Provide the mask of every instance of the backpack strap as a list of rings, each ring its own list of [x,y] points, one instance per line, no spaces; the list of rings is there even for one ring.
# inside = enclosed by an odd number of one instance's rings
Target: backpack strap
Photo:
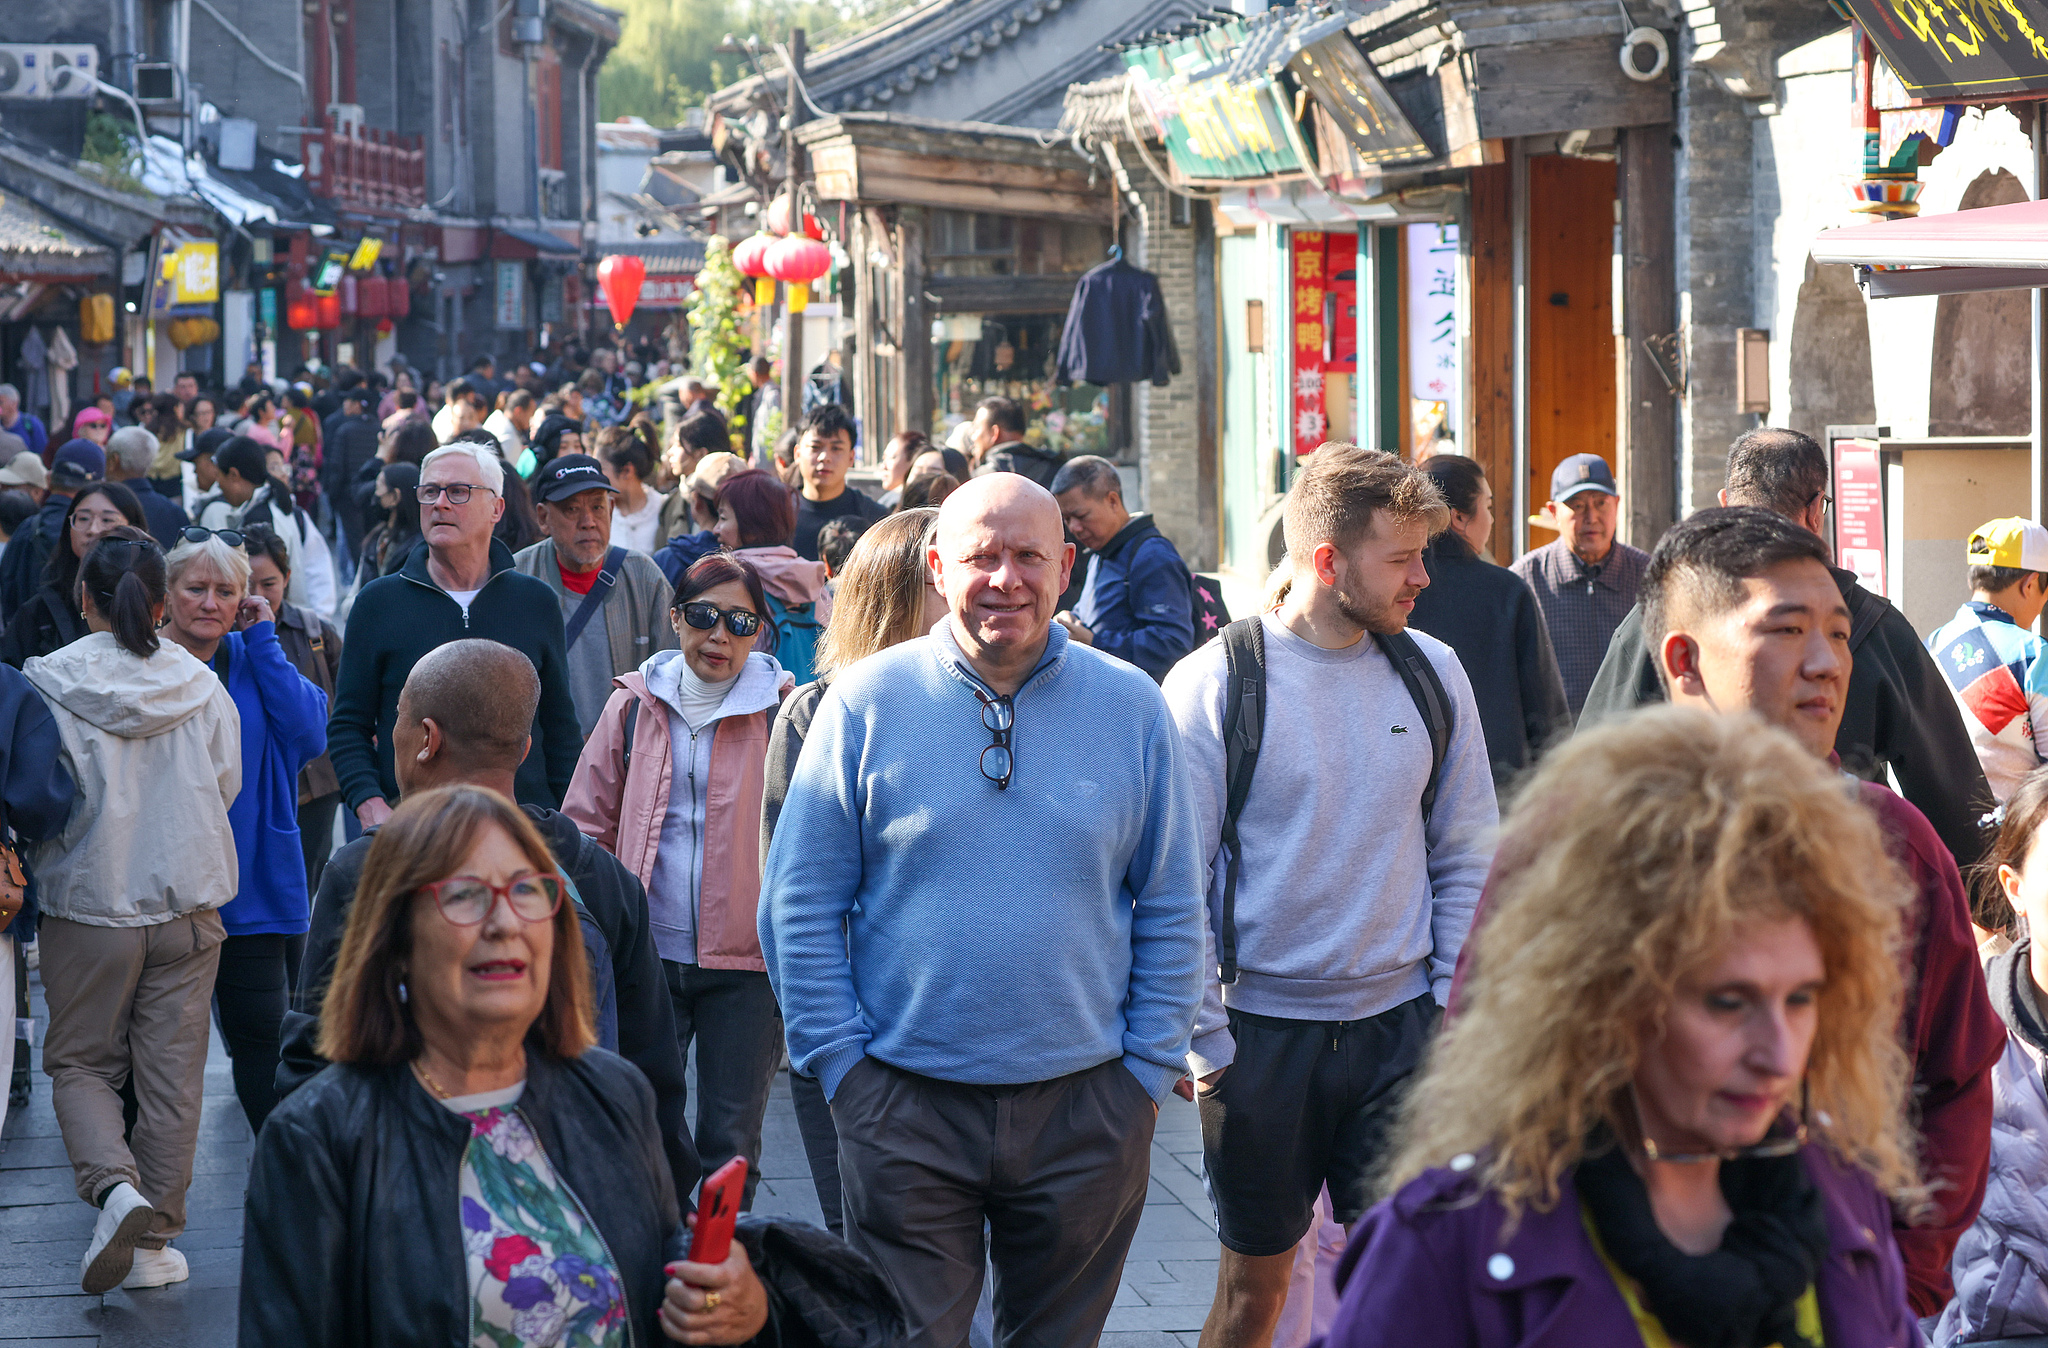
[[[624,782],[629,772],[637,723],[641,705],[640,699],[636,694],[628,703],[624,713],[621,767],[621,782]]]
[[[565,630],[565,648],[572,648],[588,624],[605,603],[626,559],[626,548],[614,546],[610,549],[597,577],[567,624]]]
[[[1228,624],[1222,635],[1226,666],[1224,729],[1227,795],[1220,836],[1227,855],[1218,943],[1219,979],[1226,984],[1237,982],[1236,933],[1234,919],[1235,892],[1240,870],[1240,847],[1237,823],[1249,793],[1261,745],[1266,697],[1266,677],[1263,629],[1260,617],[1256,615]]]
[[[1374,633],[1375,641],[1391,661],[1426,723],[1431,743],[1432,762],[1430,775],[1421,798],[1422,814],[1426,825],[1432,813],[1442,767],[1447,755],[1452,726],[1452,704],[1433,666],[1412,635],[1404,631],[1393,634]]]
[[[1882,619],[1890,605],[1888,599],[1872,593],[1858,585],[1853,592],[1849,649],[1853,655]]]

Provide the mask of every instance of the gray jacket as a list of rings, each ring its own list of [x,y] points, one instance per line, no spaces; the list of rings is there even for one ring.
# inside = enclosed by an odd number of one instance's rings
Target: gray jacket
[[[658,651],[678,648],[678,641],[668,616],[673,592],[659,567],[645,554],[628,550],[616,583],[606,600],[601,614],[610,643],[614,677],[637,670],[650,655]],[[554,541],[545,539],[514,554],[514,569],[544,581],[562,599],[581,600],[562,583]]]

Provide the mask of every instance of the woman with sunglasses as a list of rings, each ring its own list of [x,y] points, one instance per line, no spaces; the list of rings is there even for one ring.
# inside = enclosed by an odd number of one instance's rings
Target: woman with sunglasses
[[[1650,1344],[1864,1348],[1920,1342],[1891,1225],[1894,1203],[1909,1214],[1925,1205],[1907,1104],[1911,1065],[1896,1033],[1902,989],[1899,944],[1912,885],[1887,855],[1876,817],[1789,736],[1756,721],[1665,707],[1578,736],[1543,759],[1508,819],[1459,1010],[1404,1104],[1384,1176],[1391,1194],[1354,1226],[1338,1276],[1342,1302],[1325,1342],[1331,1348],[1494,1348],[1539,1344]]]
[[[243,1342],[322,1346],[379,1343],[631,1344],[748,1342],[767,1326],[768,1300],[739,1239],[720,1265],[684,1263],[687,1241],[646,1081],[632,1065],[594,1045],[590,981],[575,907],[542,835],[512,801],[481,787],[452,785],[407,796],[378,832],[363,869],[322,1013],[319,1049],[334,1064],[286,1098],[259,1139],[249,1178],[241,1275],[240,1336]]]
[[[51,708],[61,736],[63,764],[80,790],[63,832],[29,856],[39,885],[41,965],[51,1012],[43,1057],[78,1196],[100,1210],[79,1271],[85,1292],[164,1285],[187,1277],[185,1258],[166,1243],[183,1230],[198,1129],[208,1041],[208,1006],[224,933],[219,909],[235,897],[236,847],[228,810],[243,785],[238,714],[230,694],[204,665],[156,633],[167,599],[166,561],[158,544],[142,529],[124,525],[101,536],[79,565],[79,589],[89,634],[48,656],[29,659],[22,672]],[[132,1130],[124,1125],[122,1087],[131,1084],[138,1108]]]
[[[698,1047],[697,1146],[710,1169],[737,1155],[748,1159],[747,1200],[757,1181],[762,1120],[782,1047],[780,1018],[763,963],[755,922],[760,883],[759,832],[769,723],[791,682],[775,659],[756,650],[767,610],[760,574],[743,558],[721,553],[694,563],[676,590],[670,614],[681,648],[655,653],[636,672],[621,676],[581,755],[563,809],[583,832],[618,857],[647,886],[652,935],[667,978],[683,1057],[687,1062],[693,1037]]]
[[[43,569],[42,584],[34,596],[15,613],[0,638],[0,661],[19,669],[33,656],[48,655],[87,634],[76,589],[80,564],[95,542],[117,527],[148,528],[142,505],[131,489],[120,483],[99,483],[81,489],[73,497],[64,517],[59,546],[52,548]]]
[[[762,647],[772,652],[799,683],[808,683],[814,675],[815,646],[830,618],[833,600],[824,563],[803,558],[791,545],[797,521],[796,495],[771,473],[751,469],[727,477],[717,490],[716,540],[758,570],[769,605],[762,616],[775,631]]]
[[[168,596],[161,635],[212,669],[235,702],[241,725],[242,788],[229,812],[239,862],[236,901],[222,913],[226,932],[213,997],[232,1064],[236,1092],[252,1132],[259,1131],[277,1099],[274,1085],[281,1025],[310,922],[310,893],[297,817],[298,775],[305,764],[324,752],[328,696],[294,667],[280,643],[270,602],[249,592],[251,567],[242,533],[192,527],[167,558]]]

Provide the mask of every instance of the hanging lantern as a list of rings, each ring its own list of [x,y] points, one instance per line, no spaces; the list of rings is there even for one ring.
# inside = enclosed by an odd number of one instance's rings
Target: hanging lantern
[[[300,281],[293,279],[286,282],[286,327],[296,330],[308,330],[317,326],[317,314],[313,298]]]
[[[765,264],[768,274],[790,285],[789,308],[791,312],[801,312],[807,307],[809,284],[825,275],[832,266],[831,252],[823,243],[805,236],[793,234],[778,241],[768,249]]]
[[[332,329],[339,328],[341,324],[341,297],[337,292],[324,295],[315,295],[312,302],[315,310],[316,320],[313,326],[324,329]]]
[[[356,281],[356,313],[360,319],[384,319],[388,313],[388,283],[381,274],[373,272]]]
[[[609,255],[601,261],[598,268],[598,280],[616,327],[621,332],[634,312],[645,278],[645,264],[643,259],[634,255]]]
[[[767,214],[767,229],[777,237],[790,235],[791,206],[789,195],[779,195],[771,204]],[[823,239],[823,228],[815,215],[805,211],[802,217],[802,234],[813,239]]]
[[[757,233],[743,240],[732,249],[732,262],[742,275],[757,278],[769,276],[763,261],[765,253],[776,241],[774,237],[766,233]]]
[[[403,320],[409,315],[410,305],[410,282],[405,276],[394,276],[387,279],[386,293],[387,313],[392,320]]]

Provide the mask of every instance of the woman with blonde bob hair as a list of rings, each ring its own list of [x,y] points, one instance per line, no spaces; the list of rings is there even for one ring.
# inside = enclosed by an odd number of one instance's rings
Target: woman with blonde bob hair
[[[1476,974],[1403,1110],[1382,1201],[1355,1227],[1338,1281],[1344,1293],[1329,1347],[1498,1348],[1521,1344],[1684,1344],[1688,1348],[1869,1348],[1918,1342],[1899,1253],[1889,1233],[1892,1202],[1911,1209],[1922,1199],[1905,1104],[1911,1065],[1896,1033],[1902,994],[1901,923],[1912,893],[1870,814],[1825,764],[1761,721],[1666,707],[1578,737],[1545,759],[1505,827],[1488,921],[1475,935]]]
[[[940,511],[918,506],[893,513],[870,526],[856,542],[835,584],[835,605],[818,649],[818,679],[797,689],[784,702],[769,736],[760,854],[765,861],[782,804],[811,723],[835,673],[885,649],[925,635],[948,612],[932,576],[925,556]],[[843,1234],[841,1191],[837,1159],[837,1132],[822,1088],[815,1078],[791,1071],[791,1092],[823,1216],[834,1235]]]
[[[663,1148],[651,1089],[634,1066],[594,1045],[592,994],[576,910],[545,841],[518,805],[486,788],[453,785],[407,796],[379,832],[367,857],[322,1012],[319,1049],[334,1064],[285,1099],[258,1138],[246,1208],[239,1334],[247,1342],[323,1345],[413,1342],[622,1343],[742,1343],[762,1330],[768,1303],[740,1242],[722,1265],[682,1263],[687,1237]]]

